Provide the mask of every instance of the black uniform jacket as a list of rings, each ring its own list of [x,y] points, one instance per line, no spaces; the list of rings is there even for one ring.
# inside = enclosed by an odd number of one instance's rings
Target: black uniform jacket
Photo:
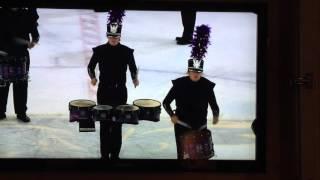
[[[134,58],[133,52],[134,50],[126,46],[119,43],[118,45],[112,46],[108,43],[93,48],[93,54],[91,59],[88,65],[88,71],[90,78],[96,78],[95,72],[94,70],[97,64],[99,63],[100,78],[99,76],[100,83],[108,85],[112,85],[116,84],[121,85],[125,85],[126,81],[126,73],[128,65],[131,73],[131,78],[136,80],[137,74],[137,69]]]
[[[21,8],[15,11],[8,8],[0,8],[0,19],[2,23],[0,34],[1,43],[0,44],[0,50],[2,50],[13,56],[28,56],[28,42],[32,41],[37,43],[39,40],[39,33],[37,28],[38,24],[37,21],[39,17],[35,8]],[[30,33],[32,38],[30,40]]]
[[[197,82],[192,82],[188,76],[186,77],[182,77],[172,81],[173,85],[163,102],[163,105],[165,109],[170,116],[176,114],[181,121],[186,123],[192,127],[193,129],[197,129],[204,125],[206,125],[207,121],[207,113],[208,105],[209,103],[214,116],[219,116],[219,107],[218,107],[213,89],[216,84],[203,77]],[[176,109],[175,113],[173,111],[170,105],[174,99],[176,103]]]

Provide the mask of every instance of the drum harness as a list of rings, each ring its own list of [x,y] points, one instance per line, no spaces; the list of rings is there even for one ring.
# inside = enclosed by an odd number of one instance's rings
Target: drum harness
[[[192,129],[192,127],[188,124],[179,120],[178,119],[177,124],[178,124],[187,128]],[[207,126],[206,124],[202,125],[198,130],[200,131],[208,127]]]

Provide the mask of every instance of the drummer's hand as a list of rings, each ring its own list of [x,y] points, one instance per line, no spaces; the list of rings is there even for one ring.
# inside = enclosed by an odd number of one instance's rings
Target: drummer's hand
[[[96,85],[97,81],[97,79],[96,78],[92,78],[91,81],[91,83],[94,87]]]
[[[177,123],[179,119],[177,115],[173,115],[172,117],[171,115],[171,121],[174,125],[175,124]]]
[[[29,42],[28,44],[28,48],[31,49],[37,44],[34,42]]]
[[[213,123],[214,125],[218,123],[219,121],[219,117],[217,116],[213,116]]]
[[[139,85],[139,81],[136,77],[136,79],[132,80],[135,88]]]

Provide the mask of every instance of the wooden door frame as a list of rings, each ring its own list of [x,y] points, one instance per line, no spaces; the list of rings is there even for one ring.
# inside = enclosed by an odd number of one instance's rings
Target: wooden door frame
[[[320,49],[319,45],[320,39],[320,1],[304,0],[300,0],[300,47],[300,72],[299,76],[302,77],[307,73],[312,73],[313,77],[312,88],[302,86],[299,91],[300,105],[300,126],[301,132],[300,136],[301,148],[301,180],[315,180],[320,179],[320,131],[320,83],[319,79],[320,75]]]

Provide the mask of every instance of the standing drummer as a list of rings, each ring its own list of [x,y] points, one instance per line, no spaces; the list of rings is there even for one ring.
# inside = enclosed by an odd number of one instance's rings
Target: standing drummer
[[[119,105],[123,105],[127,103],[127,96],[126,77],[127,67],[129,66],[132,81],[135,87],[139,85],[138,73],[133,53],[134,50],[120,43],[122,24],[122,19],[124,15],[124,11],[118,10],[110,10],[107,25],[107,43],[93,48],[93,54],[88,65],[88,72],[91,79],[91,84],[95,87],[97,80],[95,73],[95,68],[98,63],[100,73],[97,94],[97,101],[99,105],[109,105],[115,107]],[[104,159],[113,159],[111,160],[119,159],[119,155],[122,143],[122,124],[114,122],[106,122],[100,121],[100,143],[101,157]]]
[[[213,124],[217,124],[219,119],[219,108],[217,104],[214,91],[215,84],[202,76],[205,53],[209,43],[210,31],[210,26],[202,25],[197,27],[192,43],[191,59],[188,60],[188,76],[179,78],[172,81],[173,86],[168,93],[163,102],[163,106],[169,115],[174,126],[175,135],[177,150],[177,155],[178,159],[183,159],[181,151],[181,144],[179,141],[179,137],[183,134],[191,130],[202,130],[207,128],[207,114],[208,104],[210,105],[213,115]],[[174,112],[170,105],[174,99],[176,103],[176,109]]]
[[[39,33],[37,28],[38,24],[37,21],[39,17],[35,8],[7,8],[2,7],[0,10],[1,21],[3,25],[1,28],[1,37],[0,48],[2,48],[2,51],[6,52],[6,56],[11,58],[18,59],[24,59],[26,62],[26,71],[29,72],[30,58],[28,49],[32,48],[38,43],[39,39]],[[13,81],[13,92],[15,113],[17,114],[17,118],[23,122],[29,122],[30,120],[26,113],[27,109],[27,100],[28,80],[21,80],[19,81]],[[0,88],[0,120],[5,119],[6,117],[6,108],[8,96],[9,89],[11,82],[5,82]]]

